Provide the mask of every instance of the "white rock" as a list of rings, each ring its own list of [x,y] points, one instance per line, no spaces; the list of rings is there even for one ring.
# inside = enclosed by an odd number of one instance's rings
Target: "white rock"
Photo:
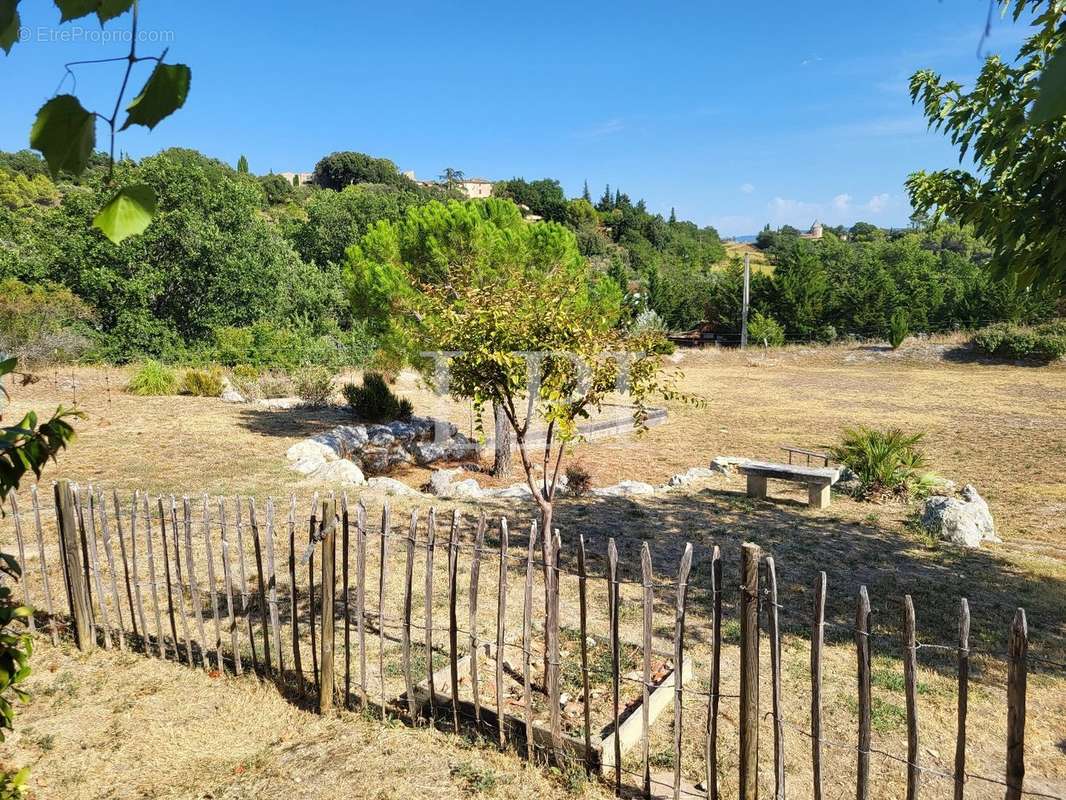
[[[922,525],[941,539],[952,544],[973,548],[979,548],[983,541],[1001,542],[995,533],[994,522],[987,503],[972,485],[965,485],[959,498],[936,496],[927,499],[922,516]]]
[[[313,473],[312,478],[325,482],[341,483],[348,485],[363,486],[367,483],[362,470],[352,461],[342,459],[324,465]]]
[[[487,489],[483,491],[482,496],[502,498],[514,498],[523,499],[532,497],[532,492],[527,484],[521,483],[515,483],[508,487],[495,489]]]
[[[326,462],[322,457],[312,456],[300,460],[292,464],[291,468],[303,475],[308,476],[325,466]]]
[[[223,391],[221,395],[221,401],[229,403],[245,403],[246,399],[235,389],[231,386],[227,386]]]
[[[350,455],[357,454],[367,443],[369,438],[365,426],[361,425],[349,425],[337,427],[325,433],[319,434],[313,437],[313,441],[326,445],[338,454],[346,453]]]
[[[678,487],[685,486],[695,481],[712,478],[718,473],[710,468],[698,467],[693,467],[684,473],[676,474],[670,478],[668,485],[672,487]]]
[[[290,461],[312,460],[331,461],[338,459],[338,453],[331,447],[313,439],[305,439],[291,446],[285,454]]]
[[[427,442],[416,442],[411,446],[410,451],[419,465],[426,466],[444,459],[446,453],[444,447],[431,441]]]
[[[459,476],[463,474],[463,469],[438,469],[433,472],[430,478],[429,485],[429,493],[438,496],[447,496],[451,486]]]
[[[367,481],[368,489],[383,491],[385,494],[393,496],[420,496],[423,494],[417,490],[398,480],[386,477],[372,477]]]
[[[454,498],[478,498],[482,496],[482,490],[476,479],[468,479],[452,484],[449,488],[449,492],[445,497]]]
[[[654,494],[656,490],[654,486],[643,482],[629,480],[625,480],[614,486],[593,489],[592,494],[596,496],[619,497],[650,495]]]
[[[255,402],[258,407],[273,410],[286,410],[298,407],[303,403],[298,397],[288,397],[286,398],[278,398],[260,399]]]
[[[736,465],[746,462],[749,459],[729,456],[717,456],[710,462],[710,469],[716,472],[728,475],[734,474]]]

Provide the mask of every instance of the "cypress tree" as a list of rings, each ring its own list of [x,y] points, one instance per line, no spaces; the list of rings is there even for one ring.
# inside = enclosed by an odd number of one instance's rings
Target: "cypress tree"
[[[239,158],[237,165],[237,172],[240,174],[249,174],[249,166],[247,158],[242,154]]]
[[[591,202],[591,198],[588,185],[587,178],[584,182],[582,197],[586,202]]]

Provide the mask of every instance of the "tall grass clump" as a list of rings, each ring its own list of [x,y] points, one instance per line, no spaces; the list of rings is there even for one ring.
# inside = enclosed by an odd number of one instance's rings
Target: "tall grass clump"
[[[221,396],[224,385],[221,371],[216,368],[211,370],[197,369],[190,369],[185,372],[179,390],[179,394],[201,397],[211,397],[216,398]]]
[[[861,427],[845,430],[841,444],[831,449],[833,458],[856,473],[859,483],[857,495],[860,499],[881,500],[892,498],[903,499],[913,494],[926,494],[931,476],[926,473],[927,460],[919,445],[924,437],[922,433],[906,434],[899,429],[879,430]]]
[[[398,420],[407,421],[411,419],[413,412],[413,407],[409,399],[397,397],[389,388],[382,374],[374,372],[369,372],[364,375],[362,386],[349,383],[343,387],[342,392],[355,417],[361,420],[372,422],[388,422]]]
[[[127,385],[127,391],[131,394],[139,396],[164,396],[176,394],[178,387],[178,378],[174,370],[157,361],[149,359],[142,363]]]

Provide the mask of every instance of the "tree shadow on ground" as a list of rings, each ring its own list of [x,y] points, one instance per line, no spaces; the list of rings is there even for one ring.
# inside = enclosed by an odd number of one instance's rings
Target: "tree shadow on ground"
[[[265,436],[288,437],[310,437],[342,425],[356,423],[351,413],[345,406],[323,406],[319,407],[301,406],[290,409],[266,409],[254,407],[247,407],[240,410],[239,423],[249,431]]]
[[[559,502],[555,521],[562,535],[564,569],[576,570],[576,538],[582,533],[587,544],[590,580],[606,580],[608,537],[616,538],[622,580],[640,581],[640,551],[644,540],[650,544],[657,584],[657,613],[669,614],[676,600],[675,578],[685,542],[693,544],[694,556],[689,588],[690,623],[685,634],[693,641],[709,643],[712,602],[710,557],[715,544],[721,549],[723,616],[735,620],[739,597],[741,544],[752,541],[774,557],[778,579],[781,631],[809,639],[813,612],[814,582],[820,570],[827,572],[826,641],[852,642],[858,587],[866,585],[872,604],[872,626],[883,654],[898,657],[902,652],[903,597],[911,594],[917,613],[919,642],[954,647],[958,641],[959,597],[968,598],[972,618],[971,649],[1002,660],[1006,652],[1009,630],[1016,608],[1026,608],[1032,654],[1060,663],[1066,658],[1066,580],[1028,575],[1007,559],[1004,545],[978,550],[932,545],[908,530],[811,511],[796,501],[752,501],[740,492],[706,489],[696,492],[675,492],[648,498],[584,498]],[[954,652],[932,649],[920,651],[928,665],[954,669]],[[1031,671],[1059,671],[1040,663],[1031,659]]]

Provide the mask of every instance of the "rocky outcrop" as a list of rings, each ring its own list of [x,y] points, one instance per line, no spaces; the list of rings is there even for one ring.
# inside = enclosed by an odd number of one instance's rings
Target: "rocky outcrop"
[[[696,481],[709,479],[717,476],[719,472],[710,468],[698,467],[693,467],[683,473],[673,475],[668,481],[667,486],[671,488],[676,488],[686,486]]]
[[[591,492],[592,495],[602,497],[624,497],[650,495],[655,494],[656,490],[654,486],[643,482],[628,480],[624,480],[613,486],[594,489]]]
[[[921,518],[922,526],[946,543],[978,549],[984,541],[1000,542],[995,532],[994,521],[987,503],[972,485],[966,485],[958,498],[945,496],[932,496],[926,502]]]
[[[313,478],[320,478],[319,471],[336,460],[349,460],[365,472],[375,474],[385,473],[403,464],[416,464],[426,466],[442,460],[457,460],[477,454],[477,444],[459,433],[451,423],[439,423],[433,419],[414,417],[407,421],[397,421],[384,425],[344,425],[302,441],[289,448],[287,456],[294,470]],[[440,442],[433,441],[436,431],[448,434],[448,438]]]

